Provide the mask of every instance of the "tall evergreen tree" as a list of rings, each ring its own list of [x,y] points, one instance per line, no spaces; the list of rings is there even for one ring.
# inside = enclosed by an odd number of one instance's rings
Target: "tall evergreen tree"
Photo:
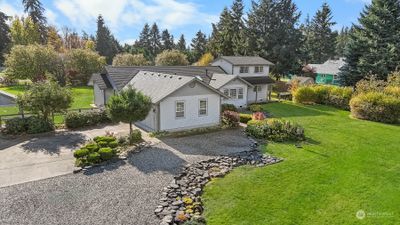
[[[47,30],[46,23],[47,25],[47,20],[44,14],[45,9],[43,8],[41,3],[40,0],[23,0],[22,2],[24,6],[24,12],[29,14],[28,15],[32,20],[38,26],[40,34],[41,41],[43,44],[46,43],[47,34]]]
[[[0,66],[3,65],[4,61],[4,55],[7,51],[10,43],[11,43],[10,32],[10,30],[7,24],[8,17],[2,12],[0,10]]]
[[[247,46],[246,29],[243,17],[244,13],[244,7],[243,0],[235,0],[231,8],[232,27],[233,33],[232,39],[233,53],[235,55],[247,55],[247,50],[246,52]]]
[[[336,39],[336,56],[341,57],[343,57],[345,53],[345,48],[349,40],[349,36],[351,31],[350,30],[348,27],[343,27],[339,33]]]
[[[183,33],[180,37],[178,42],[176,46],[179,51],[184,52],[187,50],[186,41],[184,36]]]
[[[105,25],[103,17],[99,14],[97,21],[96,45],[96,50],[101,56],[105,56],[107,64],[111,64],[114,57],[119,51],[120,49],[119,45],[117,41],[111,33],[107,26]]]
[[[258,55],[272,61],[276,65],[272,68],[272,72],[279,74],[295,73],[294,72],[300,71],[301,39],[302,34],[298,27],[298,23],[300,16],[298,9],[294,2],[291,0],[260,0],[260,2],[253,2],[251,10],[248,16],[249,42],[249,54]]]
[[[149,34],[149,40],[150,46],[149,50],[151,57],[152,60],[154,60],[157,55],[161,52],[161,46],[162,48],[161,42],[161,38],[160,34],[159,29],[156,23],[154,23],[151,28]]]
[[[133,48],[130,53],[134,54],[139,53],[143,53],[147,60],[152,60],[152,58],[150,52],[150,27],[148,23],[146,23],[143,28],[140,34],[139,39],[134,45]]]
[[[312,35],[311,30],[311,23],[309,15],[307,15],[307,16],[304,23],[300,27],[300,29],[302,33],[302,40],[301,53],[301,57],[303,65],[308,65],[306,64],[312,63],[311,60],[311,55],[312,47],[310,42],[309,39]]]
[[[163,31],[161,36],[162,44],[162,50],[172,50],[174,47],[174,39],[173,35],[171,35],[167,29]]]
[[[311,48],[309,53],[311,62],[316,63],[323,63],[329,59],[335,56],[335,48],[337,33],[332,31],[332,28],[336,23],[332,21],[332,12],[328,4],[324,2],[320,10],[318,10],[316,14],[313,18],[310,25],[310,31],[306,37],[307,45]]]
[[[372,74],[376,75],[381,79],[386,79],[389,73],[398,69],[400,62],[400,4],[398,0],[373,0],[371,5],[366,6],[359,19],[359,25],[355,25],[350,35],[349,41],[346,47],[345,54],[345,60],[347,64],[342,69],[339,77],[342,85],[355,85],[360,79]]]
[[[190,61],[198,61],[202,55],[206,52],[207,44],[207,40],[206,35],[199,30],[196,34],[196,36],[192,39],[191,48],[193,55],[193,59]]]

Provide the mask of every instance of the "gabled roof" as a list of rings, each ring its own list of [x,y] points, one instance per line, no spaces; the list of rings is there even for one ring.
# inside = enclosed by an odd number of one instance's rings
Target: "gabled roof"
[[[340,72],[340,68],[344,66],[345,64],[345,62],[343,58],[342,58],[338,60],[329,60],[322,64],[310,64],[308,65],[315,69],[315,73],[322,74],[327,74],[336,75]]]
[[[226,60],[227,61],[233,65],[267,65],[271,66],[274,65],[273,63],[261,57],[257,56],[222,56],[218,58],[217,59],[217,60],[220,59]]]
[[[213,76],[210,82],[210,86],[211,86],[216,89],[218,89],[222,87],[231,81],[237,79],[246,84],[247,85],[252,87],[253,85],[248,82],[239,76],[235,75],[217,74],[213,74]]]
[[[276,82],[273,79],[268,76],[259,76],[255,77],[241,77],[249,83],[253,85],[264,84],[273,84]]]
[[[112,86],[106,74],[93,74],[89,82],[89,85],[93,85],[95,82],[99,87],[99,88],[103,90],[108,88],[112,88]]]
[[[130,85],[137,90],[150,97],[153,103],[157,103],[189,83],[196,82],[201,85],[203,85],[212,91],[224,97],[228,97],[224,95],[224,94],[201,81],[195,77],[174,75],[162,73],[153,72],[149,71],[140,71],[124,86],[126,87]]]

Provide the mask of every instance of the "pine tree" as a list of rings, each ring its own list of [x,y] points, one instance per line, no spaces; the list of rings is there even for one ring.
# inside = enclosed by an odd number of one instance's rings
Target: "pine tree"
[[[0,10],[0,66],[3,65],[4,61],[4,55],[7,51],[11,42],[10,34],[10,30],[7,24],[8,17],[2,12]]]
[[[151,28],[149,34],[149,42],[150,46],[149,51],[152,61],[154,61],[155,57],[161,52],[161,38],[160,34],[159,29],[156,23],[154,23]]]
[[[302,33],[302,40],[301,53],[301,57],[303,65],[308,65],[306,64],[312,63],[311,60],[311,55],[312,47],[310,42],[309,39],[312,36],[311,31],[311,23],[309,15],[307,15],[307,16],[304,23],[300,27],[300,29]]]
[[[99,14],[97,22],[96,44],[96,50],[101,56],[105,56],[107,64],[111,64],[114,57],[120,50],[120,47],[117,41],[111,33],[107,26],[105,25],[103,17]]]
[[[174,47],[174,39],[173,35],[171,35],[167,29],[163,31],[161,36],[162,46],[162,51],[165,50],[172,50]]]
[[[196,34],[196,36],[192,39],[191,48],[193,55],[193,59],[189,60],[195,62],[199,60],[202,55],[206,53],[207,44],[207,40],[206,35],[199,30]]]
[[[243,18],[244,12],[244,7],[243,0],[235,0],[231,8],[232,27],[233,33],[232,40],[233,54],[236,55],[246,55],[247,53],[247,46],[246,29]]]
[[[336,23],[332,21],[332,13],[330,8],[327,3],[323,3],[322,7],[317,12],[310,24],[310,31],[306,39],[310,48],[310,58],[311,62],[316,63],[323,63],[329,59],[335,56],[335,47],[337,33],[332,31],[332,28]]]
[[[359,20],[359,25],[354,26],[350,35],[348,43],[345,50],[345,60],[347,65],[343,67],[339,77],[342,85],[355,85],[356,82],[365,77],[372,74],[377,75],[379,79],[386,79],[389,73],[396,70],[400,64],[400,4],[398,0],[373,0],[371,4],[367,6],[361,14]]]
[[[139,53],[143,53],[147,60],[152,60],[152,58],[150,55],[150,27],[148,23],[146,23],[143,28],[140,34],[139,39],[134,45],[132,50],[130,53],[134,54]]]
[[[179,51],[184,52],[187,50],[186,41],[184,36],[183,33],[180,37],[179,42],[178,40],[177,46],[176,46]]]
[[[32,19],[33,23],[37,24],[37,25],[39,29],[41,41],[42,44],[46,43],[47,33],[47,26],[46,28],[47,20],[45,16],[44,17],[44,13],[45,9],[42,6],[41,2],[38,0],[23,0],[22,2],[24,6],[24,12],[29,14],[27,15]]]
[[[258,55],[271,61],[276,64],[272,69],[272,73],[281,74],[293,73],[300,70],[301,42],[302,36],[301,32],[298,28],[298,23],[300,16],[297,7],[292,0],[260,0],[260,3],[253,2],[251,10],[248,16],[248,32],[249,38],[248,42],[249,54]]]
[[[336,39],[336,56],[341,57],[343,57],[345,53],[345,48],[349,40],[349,36],[351,31],[350,30],[348,27],[343,27],[339,33]]]

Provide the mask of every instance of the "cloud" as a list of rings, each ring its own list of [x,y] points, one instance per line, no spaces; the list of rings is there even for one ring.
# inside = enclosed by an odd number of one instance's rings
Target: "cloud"
[[[49,9],[46,9],[45,13],[45,17],[46,17],[48,22],[50,25],[54,25],[56,26],[59,24],[56,22],[57,18],[57,14],[53,11]]]
[[[78,23],[85,27],[92,26],[99,13],[103,16],[109,26],[114,30],[119,30],[127,26],[140,25],[146,22],[157,22],[163,28],[172,29],[187,25],[197,24],[198,25],[208,24],[217,21],[218,17],[214,15],[208,14],[200,11],[201,6],[190,2],[180,2],[176,0],[111,0],[61,0],[55,0],[55,7],[62,12],[72,23]]]
[[[22,7],[20,7],[10,4],[5,1],[2,1],[0,0],[0,11],[4,13],[8,16],[20,16],[24,14]]]
[[[123,44],[127,44],[131,45],[135,43],[137,39],[124,39],[126,40],[122,40],[121,42],[122,46]]]

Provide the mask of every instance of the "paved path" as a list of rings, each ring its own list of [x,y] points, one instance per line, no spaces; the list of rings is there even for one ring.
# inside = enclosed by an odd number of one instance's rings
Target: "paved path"
[[[169,184],[182,166],[188,163],[206,159],[217,155],[221,155],[248,150],[250,143],[239,130],[227,130],[219,132],[180,138],[166,138],[151,148],[145,149],[141,152],[130,156],[127,161],[122,161],[102,167],[96,167],[84,173],[64,175],[48,179],[0,188],[0,224],[39,224],[43,225],[92,224],[121,224],[144,225],[155,225],[159,223],[153,212],[157,205],[163,188]]]
[[[53,134],[49,134],[39,135],[33,138],[20,137],[11,139],[0,138],[0,187],[12,185],[61,175],[71,173],[74,167],[73,151],[80,146],[87,140],[99,135],[104,135],[106,130],[120,132],[128,129],[127,125],[121,124],[122,125],[107,126],[88,130],[68,132],[64,131],[59,131]]]

